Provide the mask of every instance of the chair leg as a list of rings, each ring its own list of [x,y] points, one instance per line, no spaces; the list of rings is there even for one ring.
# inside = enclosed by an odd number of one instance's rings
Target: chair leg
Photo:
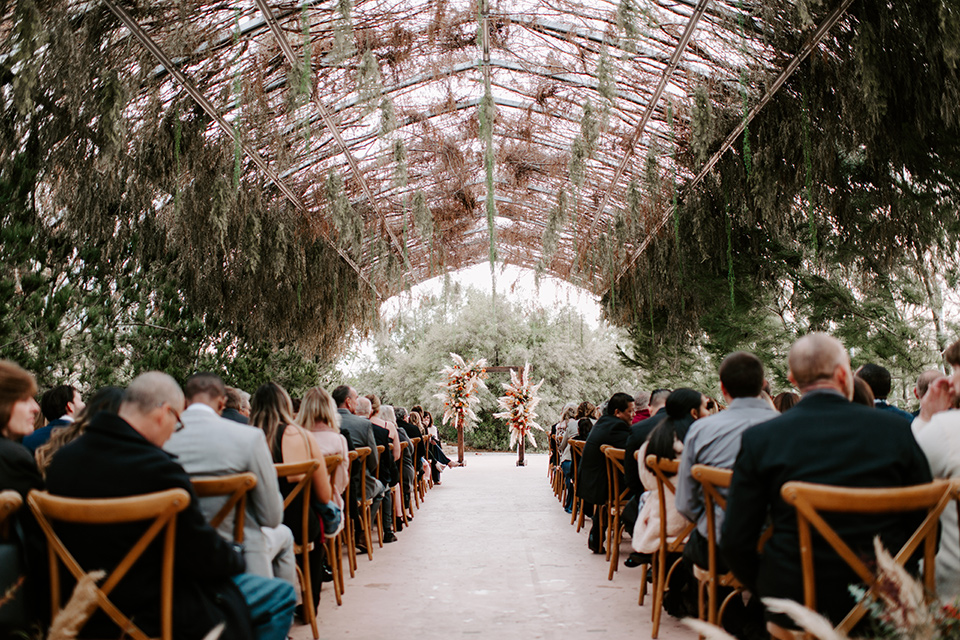
[[[661,557],[657,563],[657,568],[656,581],[654,585],[653,624],[651,634],[651,638],[655,640],[658,636],[662,610],[664,595],[666,578],[665,571],[665,558]]]
[[[383,533],[384,529],[383,522],[383,515],[384,511],[383,504],[381,501],[381,504],[376,515],[377,532],[378,542],[379,547],[382,548],[383,546]]]
[[[337,555],[337,543],[339,539],[339,533],[338,536],[330,538],[325,541],[325,547],[327,556],[327,560],[333,579],[333,585],[335,596],[338,606],[342,606],[342,575],[340,572],[341,562]]]
[[[572,500],[572,510],[570,524],[574,525],[577,517],[579,502],[579,497],[578,499],[575,494]]]
[[[372,561],[373,550],[372,543],[372,532],[371,530],[372,524],[371,505],[369,501],[364,504],[363,509],[362,521],[365,544],[367,550],[368,560]]]
[[[610,553],[610,565],[608,573],[608,581],[612,581],[614,573],[618,569],[620,550],[619,548],[622,541],[620,528],[619,515],[614,516],[614,523],[611,529],[611,540],[610,544],[613,548]]]
[[[298,576],[300,579],[302,594],[302,609],[307,622],[310,624],[314,640],[319,640],[319,634],[316,616],[316,609],[313,605],[312,587],[309,560],[309,550],[310,544],[306,544],[302,546],[301,555],[303,566],[302,571],[298,566]]]
[[[355,538],[356,534],[354,520],[350,517],[349,511],[344,515],[347,519],[347,524],[344,531],[346,537],[347,543],[348,566],[351,578],[354,578],[357,565]]]
[[[643,606],[647,588],[647,576],[653,565],[645,564],[640,565],[641,573],[641,582],[639,592],[638,606]]]

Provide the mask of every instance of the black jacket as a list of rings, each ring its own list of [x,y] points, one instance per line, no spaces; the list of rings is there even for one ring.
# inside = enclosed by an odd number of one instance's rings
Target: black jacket
[[[624,448],[630,433],[630,424],[612,415],[604,415],[597,422],[590,431],[585,443],[578,473],[578,497],[592,504],[603,504],[607,499],[608,487],[606,471],[606,458],[599,448],[606,443],[616,448]]]
[[[894,414],[851,403],[835,392],[813,392],[781,416],[746,429],[735,465],[721,540],[721,550],[731,570],[746,586],[763,597],[781,597],[803,602],[803,587],[799,553],[796,511],[780,497],[781,486],[791,480],[850,487],[898,487],[930,482],[931,474],[927,460],[914,439],[908,422]],[[873,537],[879,534],[888,550],[894,555],[922,520],[923,513],[877,517],[827,516],[827,520],[854,551],[873,559]],[[854,604],[846,589],[859,581],[819,535],[813,534],[818,608],[837,624]],[[774,532],[760,556],[756,553],[757,541],[770,516]]]
[[[387,429],[383,427],[373,424],[374,437],[378,446],[385,446],[384,452],[380,458],[379,474],[378,478],[386,487],[391,487],[397,484],[400,478],[397,463],[394,459],[391,448],[392,440]]]
[[[191,494],[191,504],[177,516],[173,611],[174,637],[186,639],[201,638],[216,624],[227,617],[218,607],[216,600],[226,591],[237,592],[228,578],[245,570],[243,558],[205,520],[187,474],[171,455],[147,441],[124,420],[115,415],[102,413],[93,418],[84,435],[58,451],[48,468],[47,487],[51,493],[68,497],[91,498],[132,496],[180,487]],[[163,537],[161,533],[111,594],[111,600],[149,636],[159,635],[160,576]],[[66,546],[84,569],[106,568],[112,570],[147,527],[143,522],[126,525],[99,526],[94,529],[80,525],[58,525],[57,530]],[[104,615],[98,614],[84,627],[84,634],[109,634],[114,627]],[[65,596],[69,597],[72,581],[65,585]]]
[[[633,424],[630,428],[630,435],[625,446],[624,473],[626,484],[635,495],[641,495],[645,490],[639,478],[638,466],[640,462],[634,458],[635,452],[639,450],[649,437],[650,433],[667,417],[665,407],[661,407],[653,416]]]

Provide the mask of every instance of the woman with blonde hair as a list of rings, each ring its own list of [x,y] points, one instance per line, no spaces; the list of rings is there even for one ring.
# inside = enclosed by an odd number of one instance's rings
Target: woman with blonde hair
[[[343,494],[349,484],[349,457],[348,443],[340,431],[340,418],[331,395],[321,387],[313,387],[304,394],[299,412],[296,418],[296,424],[309,432],[319,448],[322,456],[341,455],[341,461],[330,477],[332,485],[332,500],[343,510]]]

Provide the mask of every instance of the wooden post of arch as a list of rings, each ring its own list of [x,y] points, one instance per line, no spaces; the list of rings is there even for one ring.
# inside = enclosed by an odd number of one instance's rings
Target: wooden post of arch
[[[456,416],[456,421],[458,448],[458,462],[461,466],[465,464],[464,457],[464,427],[462,417],[459,413]]]
[[[519,445],[517,466],[527,466],[524,458],[525,448],[525,442],[526,434],[522,434],[519,440]]]

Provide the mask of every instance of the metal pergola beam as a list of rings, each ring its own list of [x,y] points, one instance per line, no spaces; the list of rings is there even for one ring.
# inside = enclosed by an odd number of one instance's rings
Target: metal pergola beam
[[[684,199],[690,194],[695,186],[708,174],[726,152],[732,147],[736,140],[764,107],[822,40],[848,9],[854,0],[843,0],[821,24],[803,47],[791,60],[769,87],[758,103],[749,111],[747,115],[730,133],[719,148],[704,165],[694,178],[684,188]],[[672,211],[667,210],[658,222],[656,226],[645,238],[623,268],[609,285],[602,291],[605,293],[618,283],[644,252],[652,240],[670,219]]]
[[[181,87],[191,96],[228,137],[234,141],[250,159],[281,192],[297,211],[309,215],[309,211],[298,195],[290,188],[259,154],[242,141],[234,130],[213,105],[180,70],[162,49],[142,28],[130,14],[113,0],[104,0],[104,4],[114,13],[133,35],[170,73]],[[338,246],[321,230],[320,234],[324,239],[350,267],[354,269],[361,280],[371,287],[378,299],[382,298],[378,290],[346,252]]]
[[[587,239],[592,238],[598,221],[602,216],[613,191],[618,184],[626,168],[634,154],[636,146],[655,110],[657,105],[665,90],[668,83],[679,64],[681,56],[692,38],[694,32],[710,0],[699,0],[687,23],[683,33],[667,65],[662,72],[656,89],[653,94],[641,119],[630,138],[623,156],[608,187],[604,192],[602,200],[594,212],[585,237]],[[582,256],[585,248],[593,243],[588,241],[583,243],[578,259]]]
[[[344,140],[337,124],[321,100],[315,82],[311,90],[311,98],[325,125],[332,135],[348,162],[353,173],[361,187],[363,193],[372,208],[379,218],[381,223],[404,262],[408,271],[411,267],[403,245],[388,224],[386,217],[379,203],[373,196],[372,192],[358,163]],[[296,69],[297,58],[291,46],[287,40],[278,22],[266,0],[255,0],[256,4],[267,23],[271,32],[278,43],[292,71]]]

